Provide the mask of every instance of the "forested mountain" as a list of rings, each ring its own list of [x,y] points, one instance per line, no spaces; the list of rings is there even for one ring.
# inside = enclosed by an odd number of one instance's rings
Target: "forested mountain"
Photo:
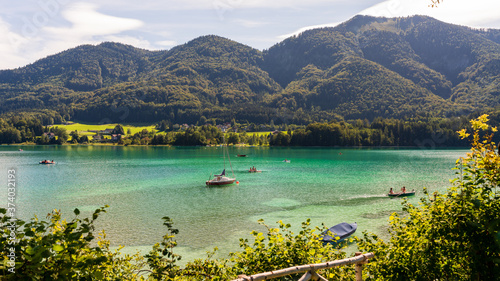
[[[24,111],[54,112],[66,120],[102,122],[154,122],[165,120],[177,123],[193,123],[214,119],[218,122],[236,120],[240,122],[305,124],[310,122],[346,119],[407,118],[418,116],[454,116],[463,115],[475,110],[496,107],[500,104],[500,30],[481,30],[444,23],[429,17],[417,16],[402,18],[378,18],[366,16],[357,16],[336,27],[310,30],[289,38],[263,51],[215,35],[203,36],[167,51],[148,51],[117,43],[106,42],[96,46],[84,45],[40,60],[23,68],[0,71],[0,114]]]

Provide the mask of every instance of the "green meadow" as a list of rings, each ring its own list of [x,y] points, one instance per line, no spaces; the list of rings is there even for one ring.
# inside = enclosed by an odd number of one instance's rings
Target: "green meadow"
[[[107,129],[113,129],[118,123],[110,124],[89,124],[73,123],[68,125],[55,125],[58,127],[65,128],[67,131],[69,133],[76,130],[81,135],[94,135],[95,133],[90,131],[101,131]],[[130,125],[126,125],[122,124],[122,125],[126,134],[129,130],[132,135],[145,129],[149,131],[157,132],[158,130],[155,129],[155,125],[142,126]]]
[[[69,133],[76,130],[81,135],[94,135],[95,133],[90,131],[102,131],[106,129],[113,129],[119,123],[107,124],[88,124],[76,123],[72,123],[68,125],[53,125],[58,127],[65,128],[67,131]],[[129,129],[132,135],[145,129],[151,132],[159,132],[155,127],[155,125],[149,125],[143,126],[127,124],[121,124],[127,134]],[[273,132],[267,131],[263,132],[246,132],[247,135],[257,135],[257,137],[263,136],[267,136]],[[286,131],[282,133],[287,133]]]

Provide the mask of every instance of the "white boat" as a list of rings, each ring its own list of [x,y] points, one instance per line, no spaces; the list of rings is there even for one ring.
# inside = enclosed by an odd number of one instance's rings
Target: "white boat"
[[[213,175],[215,176],[213,178],[206,181],[206,185],[209,186],[218,186],[232,184],[236,181],[233,170],[231,164],[228,151],[227,152],[227,147],[225,144],[225,138],[224,140],[224,144],[222,148],[223,152],[224,162],[224,168],[221,174],[217,175]],[[228,161],[230,165],[232,174],[233,176],[232,178],[227,176],[226,177],[225,158],[226,160],[225,155],[227,154]]]
[[[231,184],[235,182],[236,180],[234,177],[232,178],[227,177],[225,174],[225,168],[222,173],[218,175],[214,175],[214,178],[206,181],[206,185],[211,186],[215,186]]]

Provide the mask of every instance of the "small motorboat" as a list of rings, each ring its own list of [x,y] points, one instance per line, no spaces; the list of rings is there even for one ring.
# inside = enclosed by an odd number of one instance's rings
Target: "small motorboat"
[[[38,163],[40,164],[55,164],[54,160],[43,160]]]
[[[329,243],[333,245],[335,245],[341,242],[353,234],[357,229],[357,224],[356,222],[352,224],[344,222],[338,224],[333,226],[326,231],[323,232],[320,237],[321,237],[321,241],[324,243]]]
[[[286,159],[281,162],[290,163],[291,160]]]
[[[247,157],[247,155],[243,154],[238,154],[237,157]]]

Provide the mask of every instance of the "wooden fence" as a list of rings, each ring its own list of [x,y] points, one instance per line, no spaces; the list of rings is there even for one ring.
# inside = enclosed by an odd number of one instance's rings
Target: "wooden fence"
[[[306,273],[298,281],[316,280],[320,280],[327,281],[327,279],[321,276],[317,272],[318,270],[331,268],[351,264],[355,264],[356,281],[362,281],[362,270],[363,264],[367,263],[369,259],[374,257],[374,253],[369,253],[363,254],[357,251],[355,257],[318,264],[313,264],[297,266],[278,270],[269,272],[261,273],[249,276],[243,275],[239,275],[237,279],[232,281],[252,281],[267,280],[285,276],[293,274],[302,273]]]

